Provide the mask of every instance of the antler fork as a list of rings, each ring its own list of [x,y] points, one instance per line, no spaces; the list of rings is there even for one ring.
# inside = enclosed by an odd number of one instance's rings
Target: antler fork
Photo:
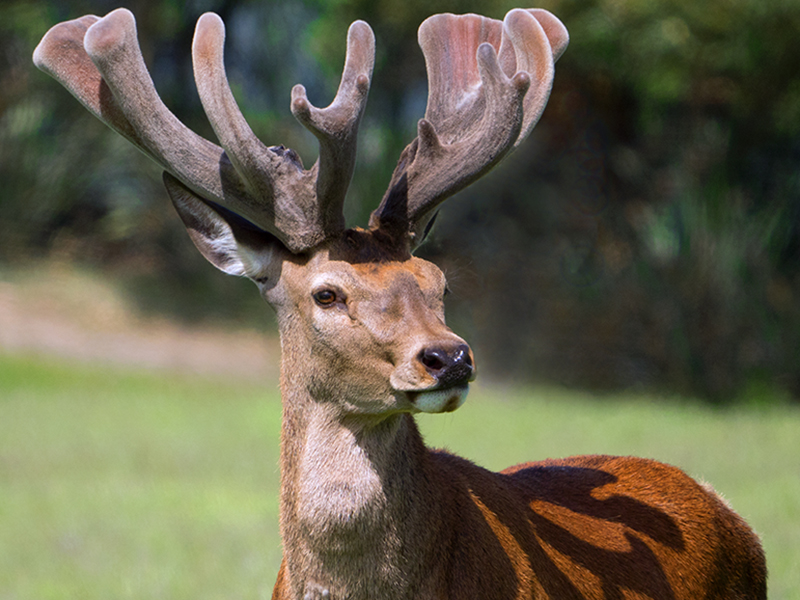
[[[292,113],[320,140],[320,158],[311,169],[305,170],[297,154],[280,146],[268,148],[257,139],[243,117],[228,86],[223,62],[224,26],[219,16],[207,12],[198,20],[193,46],[194,71],[201,101],[223,148],[202,138],[183,125],[161,101],[145,66],[137,40],[135,20],[129,10],[117,9],[105,17],[87,16],[57,25],[46,34],[34,53],[34,63],[61,83],[96,116],[124,136],[166,170],[165,183],[173,198],[187,193],[217,208],[235,213],[280,239],[293,253],[308,249],[344,230],[342,206],[355,164],[357,129],[367,98],[374,61],[374,34],[363,20],[350,25],[345,66],[337,95],[331,105],[322,110],[311,105],[302,86],[296,86],[292,93]]]

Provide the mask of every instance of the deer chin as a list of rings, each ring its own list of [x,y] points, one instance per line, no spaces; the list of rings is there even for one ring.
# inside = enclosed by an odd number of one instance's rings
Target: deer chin
[[[445,388],[428,390],[417,392],[409,392],[408,395],[412,404],[418,411],[428,413],[443,413],[452,412],[462,406],[468,396],[469,384],[465,384]]]

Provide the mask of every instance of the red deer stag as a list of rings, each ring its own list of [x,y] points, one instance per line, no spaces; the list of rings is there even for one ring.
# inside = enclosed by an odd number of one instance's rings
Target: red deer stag
[[[368,93],[374,61],[374,36],[368,24],[357,20],[349,29],[343,77],[333,103],[324,110],[311,105],[302,86],[292,89],[291,111],[319,139],[320,156],[308,171],[293,150],[262,144],[247,125],[228,86],[223,61],[224,25],[218,16],[206,13],[198,21],[192,49],[195,78],[203,105],[222,148],[190,131],[161,103],[141,56],[133,14],[120,8],[101,19],[91,15],[53,27],[35,50],[34,63],[65,85],[89,110],[160,164],[169,195],[200,252],[223,272],[250,277],[277,313],[282,347],[281,529],[285,553],[272,598],[281,600],[434,599],[765,599],[766,564],[757,535],[713,492],[670,465],[632,457],[586,456],[522,464],[495,474],[445,452],[425,448],[412,415],[453,411],[463,403],[476,370],[469,345],[444,325],[445,278],[439,268],[411,254],[424,237],[439,203],[486,173],[527,136],[539,118],[550,94],[555,62],[568,44],[568,33],[559,20],[545,10],[511,10],[502,22],[475,15],[434,15],[418,29],[429,78],[428,106],[416,138],[403,152],[386,193],[365,229],[345,229],[342,206],[354,166],[357,130]]]

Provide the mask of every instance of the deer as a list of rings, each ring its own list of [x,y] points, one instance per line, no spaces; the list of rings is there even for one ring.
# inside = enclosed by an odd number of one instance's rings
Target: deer
[[[447,599],[598,599],[721,600],[766,598],[766,562],[758,536],[709,485],[698,483],[678,468],[645,458],[592,455],[523,463],[495,473],[448,452],[426,448],[414,418],[417,413],[448,413],[462,406],[477,372],[471,347],[444,323],[445,274],[435,265],[413,254],[428,234],[440,203],[487,173],[525,140],[541,116],[551,92],[555,62],[568,46],[569,34],[559,19],[543,9],[513,9],[501,20],[475,15],[436,14],[423,22],[418,31],[429,83],[428,104],[415,138],[402,153],[385,194],[364,227],[346,228],[342,207],[356,160],[357,132],[371,84],[375,50],[375,34],[363,20],[349,27],[342,78],[332,103],[323,109],[312,105],[302,84],[291,90],[291,112],[319,141],[319,157],[309,170],[294,150],[262,143],[247,124],[230,89],[224,66],[225,26],[220,16],[206,12],[197,22],[191,53],[199,97],[220,145],[191,132],[161,101],[141,55],[134,16],[121,8],[101,18],[90,15],[53,26],[34,51],[34,64],[60,82],[92,113],[158,163],[169,196],[193,243],[207,260],[225,273],[250,278],[276,313],[281,345],[280,528],[284,552],[272,600]]]

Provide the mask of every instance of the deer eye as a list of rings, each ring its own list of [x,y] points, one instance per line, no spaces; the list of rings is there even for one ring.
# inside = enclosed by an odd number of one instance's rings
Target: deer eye
[[[327,307],[332,305],[337,302],[337,295],[335,291],[328,289],[324,289],[313,293],[312,297],[319,306],[323,307]]]

